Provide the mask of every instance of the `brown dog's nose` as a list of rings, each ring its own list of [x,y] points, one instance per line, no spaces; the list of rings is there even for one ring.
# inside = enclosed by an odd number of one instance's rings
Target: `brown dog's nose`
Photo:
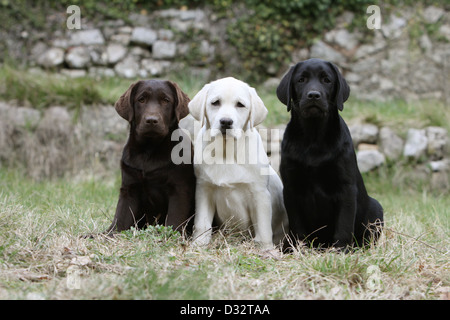
[[[307,94],[307,98],[309,99],[313,99],[317,100],[321,98],[321,93],[317,91],[309,91]]]
[[[233,122],[233,120],[229,118],[222,118],[221,120],[220,118],[220,123],[222,128],[230,128],[232,126]]]
[[[145,118],[145,122],[148,124],[152,124],[154,125],[158,123],[158,118],[155,116],[148,116]]]

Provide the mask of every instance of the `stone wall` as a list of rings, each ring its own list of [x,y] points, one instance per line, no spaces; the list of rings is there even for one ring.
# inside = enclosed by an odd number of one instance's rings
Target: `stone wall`
[[[51,178],[91,174],[109,174],[118,170],[122,149],[128,134],[128,123],[120,117],[112,106],[83,106],[76,117],[74,112],[59,106],[51,107],[42,112],[32,108],[15,106],[0,101],[0,165],[23,167],[24,171],[34,179]],[[392,127],[380,127],[366,123],[348,124],[357,153],[357,160],[361,173],[396,164],[398,173],[401,167],[406,168],[405,173],[414,181],[419,180],[428,184],[435,190],[450,190],[450,143],[447,130],[441,127],[409,128],[406,139],[401,138]],[[278,171],[280,160],[280,144],[283,136],[285,125],[270,129],[259,126],[262,137],[272,165]]]
[[[207,80],[231,74],[238,78],[241,61],[235,50],[226,42],[226,28],[229,23],[226,19],[217,17],[209,8],[191,10],[168,9],[146,14],[131,14],[129,24],[121,20],[109,20],[93,23],[84,19],[80,30],[68,30],[65,26],[65,16],[60,17],[59,28],[50,35],[24,30],[14,38],[4,33],[10,55],[17,55],[29,64],[56,70],[75,77],[84,75],[133,78],[161,77],[171,72],[186,70]],[[312,57],[321,58],[335,62],[342,70],[352,89],[352,97],[381,100],[393,98],[409,99],[432,98],[450,101],[449,91],[450,59],[450,13],[436,6],[423,7],[419,2],[416,7],[402,8],[382,17],[381,29],[364,32],[360,30],[349,31],[348,27],[355,17],[355,13],[347,12],[337,18],[335,28],[325,33],[309,47],[299,47],[294,49],[289,60],[293,63]],[[269,65],[266,71],[268,81],[276,82],[287,69],[288,65],[278,69]],[[23,50],[22,46],[26,41],[28,50]]]
[[[83,24],[84,30],[58,30],[43,41],[38,41],[32,48],[30,54],[30,64],[35,65],[48,69],[53,69],[74,77],[87,75],[112,77],[116,76],[126,78],[147,78],[163,76],[171,72],[177,72],[188,68],[195,73],[196,71],[207,80],[213,67],[207,64],[214,59],[218,44],[217,34],[226,30],[209,30],[211,20],[206,10],[180,10],[171,9],[159,11],[150,15],[133,14],[129,17],[133,24],[127,24],[122,20],[103,21],[96,24],[89,23]]]

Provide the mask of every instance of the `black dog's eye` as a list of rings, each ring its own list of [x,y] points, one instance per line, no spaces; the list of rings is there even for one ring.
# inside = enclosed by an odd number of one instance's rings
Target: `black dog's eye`
[[[328,84],[332,82],[331,81],[328,77],[324,77],[323,80],[323,82]]]
[[[236,106],[240,108],[245,108],[245,105],[239,102],[238,102]]]
[[[300,77],[302,78],[299,78],[298,82],[300,83],[304,83],[305,82],[305,78],[304,77]]]
[[[215,100],[217,101],[213,101],[211,104],[214,106],[220,106],[220,100]]]

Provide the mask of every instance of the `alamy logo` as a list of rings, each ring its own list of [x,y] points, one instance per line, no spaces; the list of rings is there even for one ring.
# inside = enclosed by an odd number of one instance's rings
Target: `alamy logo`
[[[272,155],[272,150],[279,150],[279,143],[282,132],[278,129],[264,129],[260,128],[256,134],[252,129],[247,131],[234,129],[233,134],[239,131],[239,138],[235,139],[231,133],[232,129],[227,129],[231,134],[215,134],[218,129],[207,129],[203,135],[201,140],[197,140],[197,134],[194,134],[193,140],[188,131],[183,129],[174,130],[171,136],[171,140],[180,142],[173,147],[171,154],[171,159],[174,164],[191,164],[193,159],[193,164],[205,164],[210,165],[214,164],[225,165],[239,164],[248,165],[256,165],[261,166],[261,175],[269,175],[273,172],[268,168],[269,160],[266,153],[271,153],[270,163],[280,163],[280,156],[279,151]],[[194,157],[192,157],[191,140],[194,144]],[[199,123],[195,122],[194,126],[198,126],[195,132],[199,131]],[[183,139],[181,138],[188,135],[189,139]]]
[[[376,29],[380,29],[381,27],[381,18],[380,7],[376,5],[370,5],[369,7],[368,5],[366,12],[367,14],[371,14],[372,15],[368,17],[366,22],[367,28],[371,30]]]
[[[69,7],[68,5],[66,12],[68,14],[72,14],[67,18],[66,22],[66,25],[69,30],[77,29],[81,29],[81,11],[79,6],[75,5],[70,5]]]

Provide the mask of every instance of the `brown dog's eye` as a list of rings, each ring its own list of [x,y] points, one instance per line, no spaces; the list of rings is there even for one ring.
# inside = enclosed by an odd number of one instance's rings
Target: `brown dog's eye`
[[[161,100],[165,103],[169,103],[170,101],[171,100],[167,97],[165,97]]]
[[[138,102],[143,103],[145,102],[145,98],[144,97],[140,97],[138,100]]]
[[[324,77],[323,80],[323,82],[329,84],[327,83],[331,83],[331,81],[328,77]]]

